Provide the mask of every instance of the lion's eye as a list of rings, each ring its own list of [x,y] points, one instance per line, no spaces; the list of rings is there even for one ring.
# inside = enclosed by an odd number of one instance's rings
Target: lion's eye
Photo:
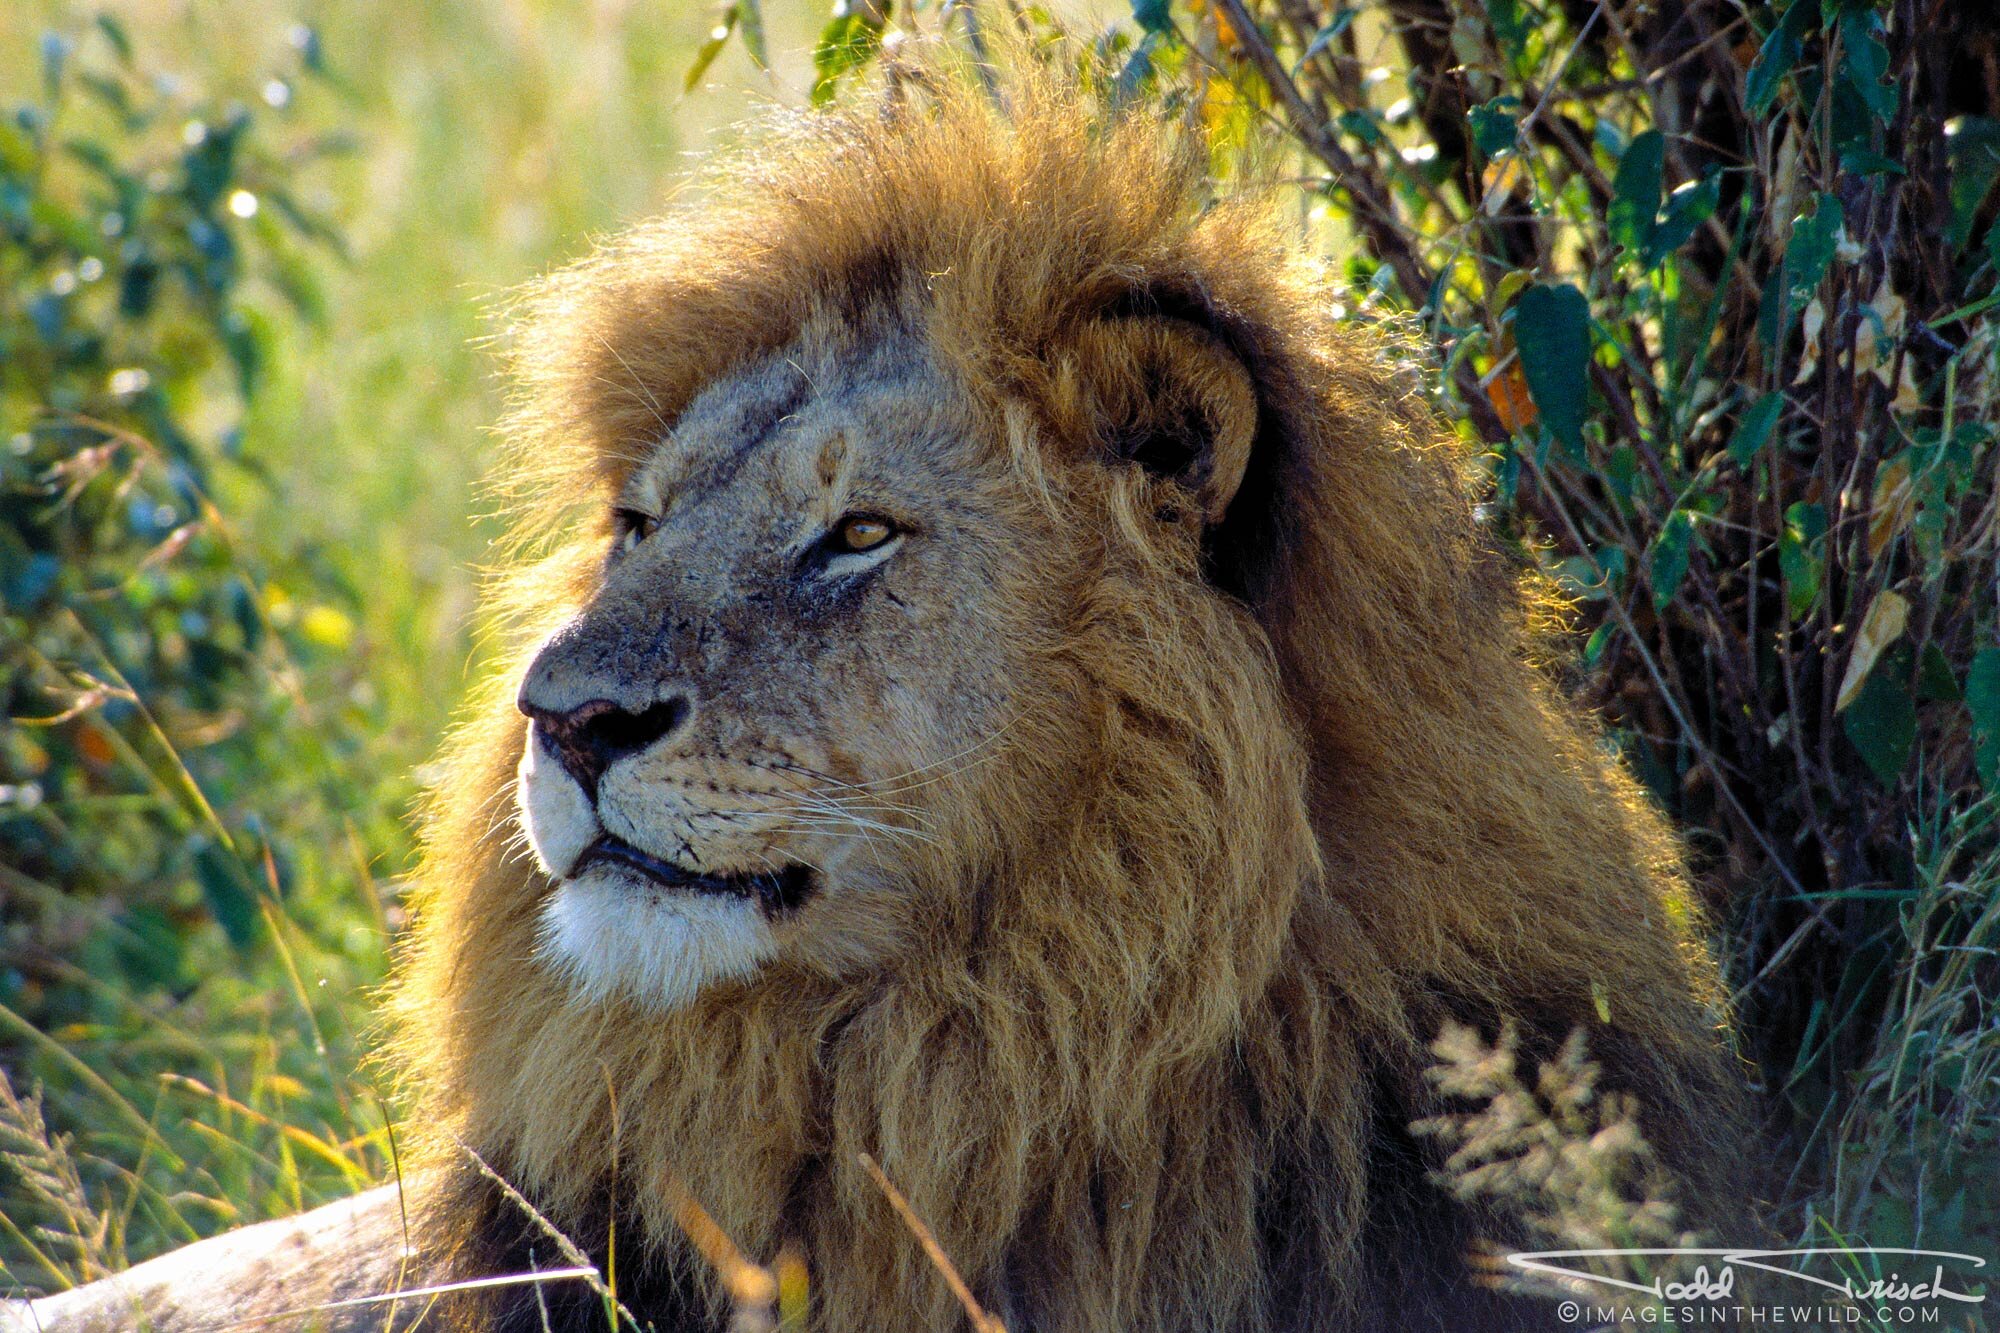
[[[844,518],[829,535],[829,546],[836,553],[861,553],[875,549],[883,545],[896,535],[897,529],[887,520],[871,516],[858,515]]]
[[[659,519],[642,511],[622,507],[614,510],[614,522],[617,548],[622,552],[630,551],[652,534],[658,525]]]

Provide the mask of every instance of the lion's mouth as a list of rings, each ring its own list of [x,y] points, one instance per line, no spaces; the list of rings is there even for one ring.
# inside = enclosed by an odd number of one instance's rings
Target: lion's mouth
[[[754,902],[768,914],[779,915],[797,910],[817,891],[816,872],[796,862],[776,870],[751,873],[713,873],[696,871],[674,864],[608,834],[591,844],[577,860],[570,873],[572,877],[592,865],[603,864],[626,868],[673,892],[744,898]]]

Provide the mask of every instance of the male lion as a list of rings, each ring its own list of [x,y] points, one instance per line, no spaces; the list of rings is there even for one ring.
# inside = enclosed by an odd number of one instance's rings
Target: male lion
[[[1734,1162],[1732,1076],[1673,838],[1535,662],[1542,587],[1486,546],[1465,460],[1376,336],[1334,316],[1326,289],[1267,205],[1209,198],[1203,147],[1172,125],[1093,114],[1079,94],[1027,77],[996,108],[937,67],[919,100],[783,123],[701,198],[541,283],[520,311],[512,482],[541,551],[501,596],[541,637],[464,732],[437,797],[399,1013],[436,1141],[410,1223],[424,1248],[401,1280],[439,1281],[563,1266],[556,1227],[615,1278],[618,1301],[661,1329],[718,1329],[726,1312],[674,1220],[691,1197],[749,1254],[803,1250],[819,1330],[960,1327],[957,1301],[859,1162],[872,1154],[986,1305],[1015,1331],[1540,1327],[1547,1309],[1474,1282],[1465,1257],[1475,1241],[1526,1239],[1499,1206],[1459,1204],[1432,1179],[1440,1154],[1410,1123],[1449,1108],[1423,1076],[1442,1022],[1515,1028],[1536,1052],[1583,1028],[1607,1086],[1629,1091],[1691,1217],[1716,1209]],[[603,1296],[575,1281],[447,1295],[430,1317],[464,1329],[604,1328]]]

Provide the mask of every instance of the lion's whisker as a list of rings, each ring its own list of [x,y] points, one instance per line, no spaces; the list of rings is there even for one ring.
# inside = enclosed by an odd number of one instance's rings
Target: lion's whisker
[[[861,833],[928,842],[936,841],[928,832],[849,816],[817,816],[805,811],[771,812],[771,818],[782,820],[795,829],[809,831],[850,830]]]
[[[767,868],[775,872],[782,872],[785,867],[769,855],[768,851],[773,849],[760,850],[752,849],[751,854]],[[789,858],[823,876],[827,873],[823,866],[801,855],[788,854]]]
[[[996,749],[982,754],[973,754],[966,757],[950,756],[913,770],[902,780],[894,780],[896,785],[887,788],[885,794],[898,795],[938,784],[977,768],[998,758],[1004,751]]]
[[[895,795],[946,780],[997,757],[1000,751],[992,750],[983,755],[979,753],[1004,737],[1017,719],[1010,718],[980,739],[954,753],[890,776],[858,783],[849,782],[795,763],[786,763],[777,766],[793,769],[855,791],[875,795]]]
[[[897,814],[921,821],[926,818],[926,812],[919,807],[889,800],[864,800],[865,792],[850,796],[844,793],[821,791],[808,787],[791,789],[785,795],[810,804],[831,810]]]
[[[704,810],[693,817],[710,817],[729,820],[762,819],[774,821],[777,831],[800,832],[852,831],[866,835],[879,835],[935,844],[936,838],[928,831],[869,820],[844,813],[817,813],[807,808],[791,807],[754,810]]]
[[[913,807],[892,803],[870,803],[852,802],[835,797],[807,791],[797,794],[805,808],[819,811],[835,817],[869,817],[891,814],[904,816],[913,822],[928,828],[929,820],[924,812]]]

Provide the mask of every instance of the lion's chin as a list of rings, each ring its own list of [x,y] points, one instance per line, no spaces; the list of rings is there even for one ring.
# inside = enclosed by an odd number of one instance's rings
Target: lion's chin
[[[670,892],[628,869],[598,863],[562,883],[543,907],[538,932],[538,958],[559,973],[584,998],[597,1002],[620,996],[663,1011],[682,1007],[709,985],[748,977],[777,954],[777,946],[769,922],[750,898]]]

